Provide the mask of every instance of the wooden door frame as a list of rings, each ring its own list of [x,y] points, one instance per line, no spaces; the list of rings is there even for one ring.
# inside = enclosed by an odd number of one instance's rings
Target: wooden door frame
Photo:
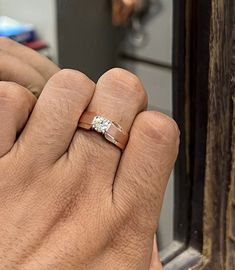
[[[186,202],[180,198],[176,199],[176,213],[175,238],[184,244],[172,260],[165,261],[165,269],[198,269],[229,270],[235,269],[235,126],[235,38],[235,4],[233,0],[205,0],[191,1],[181,0],[175,6],[174,69],[174,112],[182,132],[182,139],[181,152],[176,168],[176,190],[180,195],[182,187],[190,203],[187,209],[182,204]],[[181,218],[185,219],[182,229],[178,229]],[[178,210],[184,209],[188,214],[181,216]]]
[[[195,1],[179,0],[174,5],[174,30],[175,34],[174,41],[174,114],[182,132],[182,141],[179,159],[176,166],[176,192],[178,199],[176,197],[175,240],[179,242],[178,249],[170,250],[164,254],[163,259],[166,270],[195,269],[231,270],[235,268],[235,121],[235,10],[234,0],[201,0]],[[182,199],[178,194],[184,194],[186,198]]]
[[[235,37],[235,3],[231,0],[212,0],[211,5],[210,40],[209,53],[210,57],[209,66],[209,75],[208,86],[209,92],[208,115],[207,142],[206,161],[205,184],[204,211],[204,220],[203,233],[204,237],[203,254],[203,266],[197,269],[235,269],[235,195],[234,191],[235,187],[234,170],[234,121],[235,75],[234,62],[235,53],[234,49]]]

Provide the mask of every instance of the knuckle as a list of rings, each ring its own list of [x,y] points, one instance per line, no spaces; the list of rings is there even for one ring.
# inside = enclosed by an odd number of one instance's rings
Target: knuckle
[[[112,84],[119,92],[122,91],[132,97],[142,101],[144,100],[146,104],[147,102],[147,94],[140,79],[134,74],[126,70],[119,68],[113,68],[108,71],[99,79],[99,83],[105,84],[108,85]]]
[[[14,41],[8,38],[4,37],[0,37],[0,49],[4,48],[8,46],[10,46],[15,43]]]
[[[103,78],[106,77],[118,80],[122,79],[127,80],[131,80],[132,82],[133,83],[138,84],[140,81],[138,77],[132,73],[124,69],[120,68],[113,68],[108,71],[102,76]]]
[[[0,84],[0,96],[1,104],[8,105],[12,107],[13,107],[13,105],[17,108],[21,108],[25,106],[25,104],[31,103],[29,104],[35,104],[36,100],[36,99],[29,91],[25,89],[21,86],[16,83],[12,82],[5,82],[1,81]]]
[[[144,112],[139,115],[137,121],[141,121],[141,125],[144,125],[143,129],[148,136],[154,139],[157,139],[157,141],[163,144],[174,144],[178,145],[180,133],[177,123],[171,118],[161,113],[152,111],[153,112]]]
[[[54,88],[62,88],[65,90],[70,90],[75,91],[79,90],[80,92],[82,91],[86,93],[93,92],[94,87],[94,83],[84,74],[78,71],[74,70],[67,69],[63,69],[56,73],[56,74],[52,76],[48,83],[48,84]]]

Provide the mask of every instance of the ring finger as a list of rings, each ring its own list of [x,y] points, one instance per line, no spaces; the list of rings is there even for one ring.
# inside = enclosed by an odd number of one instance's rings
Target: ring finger
[[[94,95],[90,104],[87,110],[89,112],[93,112],[119,124],[126,132],[129,132],[136,115],[143,110],[144,110],[147,104],[147,96],[143,86],[137,77],[127,71],[116,68],[107,72],[101,77],[97,83]],[[89,164],[93,164],[89,169],[90,173],[95,175],[100,174],[104,175],[103,179],[104,185],[106,184],[111,188],[113,181],[120,158],[121,152],[118,148],[103,138],[98,133],[87,131],[80,129],[76,134],[69,150],[70,160],[75,160],[75,165],[79,162],[81,163],[89,159]],[[83,153],[79,155],[77,154],[81,149],[82,145]],[[94,177],[90,178],[95,181],[92,185],[96,184]]]

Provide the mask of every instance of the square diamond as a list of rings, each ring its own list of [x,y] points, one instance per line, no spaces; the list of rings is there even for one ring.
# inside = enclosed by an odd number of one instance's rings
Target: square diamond
[[[92,124],[92,129],[100,133],[105,134],[111,125],[111,121],[110,121],[105,118],[101,116],[96,116],[93,121]]]

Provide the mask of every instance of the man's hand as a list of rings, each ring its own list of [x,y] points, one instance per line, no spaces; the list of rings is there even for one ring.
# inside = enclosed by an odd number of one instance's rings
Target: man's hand
[[[30,49],[9,39],[0,37],[0,82],[1,86],[0,99],[0,147],[0,157],[7,153],[12,147],[16,138],[23,128],[36,102],[36,98],[29,92],[31,92],[37,97],[39,96],[46,83],[54,74],[60,70],[55,64],[45,57]]]
[[[179,134],[176,124],[168,117],[156,112],[141,112],[146,106],[146,94],[140,81],[132,73],[119,69],[113,69],[102,76],[96,85],[80,72],[69,70],[64,70],[57,73],[48,81],[35,107],[36,100],[26,88],[27,84],[20,83],[0,82],[0,143],[0,170],[0,269],[38,269],[108,269],[149,269],[152,253],[153,237],[158,221],[165,188],[177,154],[179,138]],[[96,133],[77,130],[77,124],[83,112],[88,107],[89,111],[94,111],[120,124],[130,132],[130,140],[122,156],[119,150]],[[161,266],[152,264],[153,269],[161,269]],[[40,89],[39,84],[34,84]]]

